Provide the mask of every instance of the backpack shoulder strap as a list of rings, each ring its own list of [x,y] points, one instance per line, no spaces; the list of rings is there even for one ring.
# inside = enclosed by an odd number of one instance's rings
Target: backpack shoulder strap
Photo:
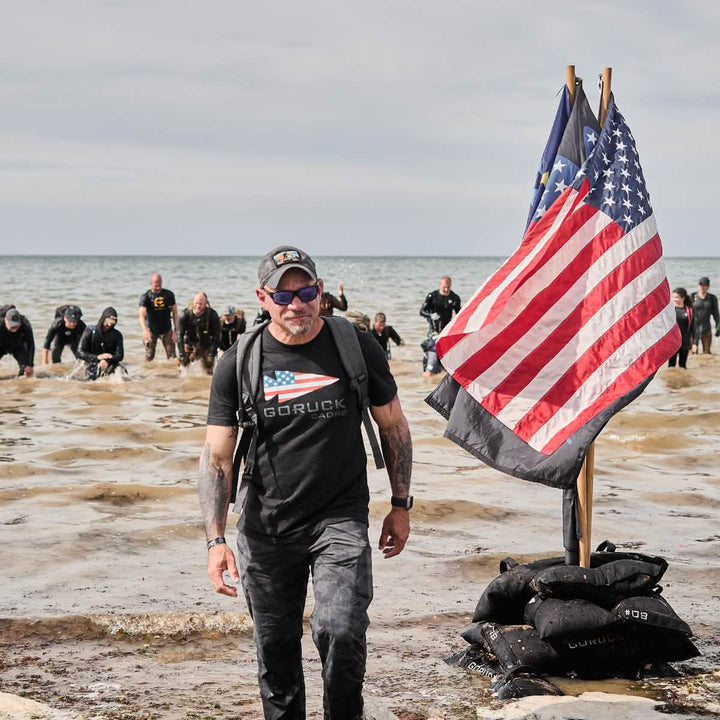
[[[369,410],[370,403],[369,392],[369,382],[367,368],[355,327],[343,317],[330,316],[323,318],[329,328],[339,354],[344,369],[348,376],[350,386],[357,394],[363,424],[371,446],[376,467],[381,470],[385,465],[380,446],[371,421]]]
[[[236,447],[233,462],[233,478],[231,494],[231,498],[236,501],[238,491],[241,466],[244,462],[247,470],[249,452],[252,442],[255,438],[257,428],[255,402],[259,388],[262,362],[261,353],[262,346],[260,335],[269,322],[265,322],[254,327],[237,338],[236,372],[238,393],[238,408],[237,412],[238,424],[242,431]]]

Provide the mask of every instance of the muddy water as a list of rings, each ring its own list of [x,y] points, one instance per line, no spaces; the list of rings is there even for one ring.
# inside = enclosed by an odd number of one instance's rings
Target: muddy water
[[[144,284],[136,288],[119,290],[120,329],[125,332],[128,374],[85,384],[71,364],[41,368],[33,379],[14,378],[14,365],[7,357],[0,362],[0,545],[3,549],[0,571],[0,676],[3,689],[100,718],[259,717],[253,651],[244,602],[214,595],[205,577],[203,535],[194,488],[210,379],[192,369],[180,373],[172,362],[143,363],[134,306]],[[433,383],[421,377],[418,345],[424,332],[417,310],[424,288],[432,289],[438,264],[422,265],[396,294],[387,294],[388,279],[378,265],[375,283],[350,283],[356,268],[335,262],[332,279],[345,279],[348,296],[367,312],[383,307],[408,344],[394,350],[392,363],[415,442],[413,536],[403,556],[386,562],[376,555],[367,693],[407,717],[476,717],[476,707],[496,708],[485,680],[444,665],[440,660],[464,645],[460,635],[485,584],[497,574],[499,561],[509,554],[521,561],[561,553],[560,492],[497,474],[442,438],[443,420],[422,402]],[[695,631],[704,657],[687,666],[706,673],[694,679],[692,693],[682,681],[593,684],[591,689],[669,698],[684,710],[716,702],[717,681],[705,672],[720,666],[720,357],[691,357],[688,371],[663,369],[642,397],[612,421],[597,441],[593,538],[666,557],[670,564],[664,583],[665,596]],[[383,473],[370,469],[372,535],[377,538],[390,493]],[[310,717],[320,717],[319,663],[309,641],[306,650]],[[460,295],[470,294],[470,271],[460,265],[446,268],[465,283]],[[16,286],[14,298],[22,312],[30,305],[29,290]],[[46,314],[66,296],[35,302],[38,315]],[[580,693],[586,685],[566,683],[565,691]],[[209,279],[215,267],[200,268]]]

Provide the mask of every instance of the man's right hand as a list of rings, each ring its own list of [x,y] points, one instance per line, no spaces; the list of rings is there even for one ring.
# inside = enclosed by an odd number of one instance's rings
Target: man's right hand
[[[143,332],[143,341],[144,343],[148,343],[150,342],[152,337],[151,333],[149,329],[144,329]]]
[[[224,543],[210,548],[208,552],[208,575],[216,592],[222,594],[232,597],[237,597],[237,588],[224,582],[223,575],[224,570],[228,572],[232,581],[236,583],[240,583],[240,579],[234,554],[227,544]]]

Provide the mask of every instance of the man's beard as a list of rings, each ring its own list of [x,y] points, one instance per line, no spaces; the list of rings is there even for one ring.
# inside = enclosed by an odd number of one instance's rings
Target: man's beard
[[[304,322],[299,322],[299,318],[295,316],[292,316],[285,318],[286,329],[293,335],[297,337],[301,337],[310,332],[313,326],[314,322],[312,318],[307,320]]]

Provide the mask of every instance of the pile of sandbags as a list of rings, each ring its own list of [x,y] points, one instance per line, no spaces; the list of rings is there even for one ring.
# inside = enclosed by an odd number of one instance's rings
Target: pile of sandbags
[[[592,553],[590,568],[566,565],[563,557],[545,559],[521,565],[509,558],[500,563],[500,574],[488,585],[477,603],[472,624],[461,635],[471,646],[446,661],[495,678],[495,687],[501,697],[509,698],[533,694],[561,694],[559,690],[539,676],[546,675],[592,678],[626,677],[631,678],[675,674],[668,662],[684,660],[700,655],[691,640],[692,630],[674,611],[663,595],[659,582],[668,567],[664,558],[634,553],[607,552]]]

